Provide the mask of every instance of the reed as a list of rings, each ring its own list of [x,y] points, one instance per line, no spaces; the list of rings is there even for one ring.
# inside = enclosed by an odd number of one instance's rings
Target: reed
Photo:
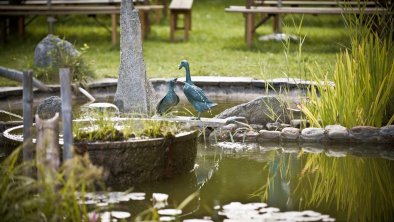
[[[394,48],[393,39],[391,34],[382,37],[379,33],[372,32],[370,27],[368,32],[364,28],[358,27],[360,22],[354,22],[355,25],[350,26],[361,31],[352,31],[353,35],[351,39],[352,44],[350,49],[346,49],[337,55],[333,78],[333,85],[326,77],[322,80],[316,76],[322,76],[322,72],[317,65],[315,69],[311,68],[311,72],[316,80],[316,87],[312,87],[308,95],[309,100],[304,101],[299,107],[311,122],[314,126],[325,126],[331,124],[340,124],[347,127],[352,127],[358,125],[369,125],[379,127],[388,124],[392,124],[394,120],[394,109],[393,105],[394,101]],[[372,25],[372,22],[367,22],[367,27]]]

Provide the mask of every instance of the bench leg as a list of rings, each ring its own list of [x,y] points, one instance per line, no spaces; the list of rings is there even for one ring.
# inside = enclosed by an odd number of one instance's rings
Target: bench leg
[[[187,40],[189,39],[189,30],[191,30],[191,15],[190,11],[186,12],[185,11],[184,18],[184,39]]]
[[[176,12],[171,11],[170,14],[170,41],[172,41],[173,42],[175,38],[176,25],[177,21],[176,22],[177,18]]]
[[[273,20],[273,29],[274,33],[282,33],[281,26],[281,19],[280,15],[274,15]]]
[[[1,17],[0,15],[0,44],[5,44],[7,36],[6,22],[7,18],[5,17]]]
[[[143,11],[139,11],[139,15],[141,27],[141,38],[144,39],[146,35],[147,31],[147,27],[146,27],[147,25],[145,19],[145,13]]]
[[[112,14],[111,16],[112,30],[112,36],[111,34],[112,44],[113,46],[116,45],[117,41],[117,16],[116,14]]]
[[[249,47],[251,46],[253,41],[254,19],[254,15],[251,13],[245,13],[245,41],[247,46]]]
[[[24,16],[20,16],[19,18],[18,16],[18,29],[19,37],[22,39],[26,38],[25,37],[25,26],[24,24],[25,18]]]

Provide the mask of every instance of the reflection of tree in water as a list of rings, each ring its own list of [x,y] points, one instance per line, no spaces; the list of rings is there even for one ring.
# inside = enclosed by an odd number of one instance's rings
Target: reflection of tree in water
[[[269,205],[291,210],[293,204],[297,209],[293,210],[312,209],[321,212],[327,213],[339,220],[364,221],[393,221],[394,217],[394,161],[379,158],[367,157],[357,157],[349,155],[341,158],[329,157],[325,154],[304,154],[300,153],[297,158],[296,154],[277,155],[273,161],[265,169],[270,173],[264,186],[255,193],[262,197],[263,201],[267,201]]]

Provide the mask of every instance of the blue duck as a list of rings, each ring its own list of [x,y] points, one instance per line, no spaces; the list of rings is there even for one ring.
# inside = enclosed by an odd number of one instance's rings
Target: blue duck
[[[180,101],[179,98],[175,92],[174,89],[177,78],[173,79],[172,79],[169,81],[167,94],[164,96],[158,104],[156,108],[158,114],[161,115],[165,114],[166,113],[171,110],[172,107],[176,106],[179,102]]]
[[[210,101],[204,93],[202,89],[193,84],[191,78],[189,64],[186,60],[182,60],[179,66],[179,70],[183,67],[185,68],[186,74],[186,81],[183,87],[183,91],[186,97],[196,111],[198,111],[198,115],[197,119],[200,119],[202,111],[203,112],[209,110],[213,107],[217,105],[217,104]]]

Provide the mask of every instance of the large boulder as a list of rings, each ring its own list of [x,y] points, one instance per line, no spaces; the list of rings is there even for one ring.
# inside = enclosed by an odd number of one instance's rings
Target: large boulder
[[[243,104],[238,105],[234,107],[228,109],[219,114],[214,118],[219,118],[223,119],[234,116],[238,116],[245,117],[249,124],[256,124],[265,125],[270,122],[276,122],[274,121],[283,122],[290,122],[290,112],[287,108],[289,102],[283,101],[279,98],[271,96],[264,96]]]
[[[37,114],[40,118],[41,119],[49,119],[53,117],[58,112],[60,116],[62,112],[61,102],[61,98],[57,96],[51,96],[41,101],[37,108]]]
[[[41,68],[51,68],[58,67],[63,64],[64,64],[64,60],[70,60],[79,56],[80,56],[80,52],[69,42],[61,39],[55,35],[49,34],[42,40],[38,44],[35,49],[34,56],[34,66]]]

